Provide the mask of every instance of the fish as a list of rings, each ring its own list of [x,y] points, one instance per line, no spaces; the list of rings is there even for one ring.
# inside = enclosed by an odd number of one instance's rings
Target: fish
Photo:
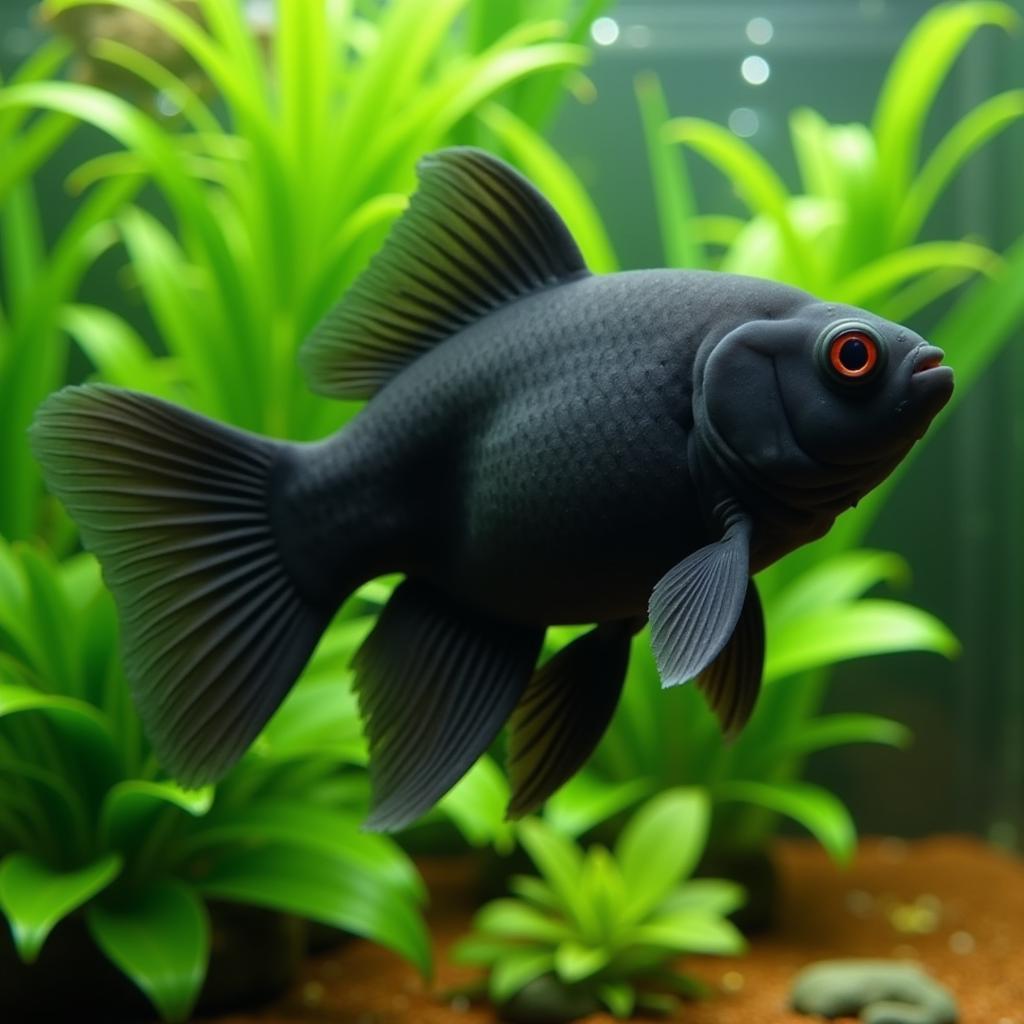
[[[762,677],[766,631],[754,574],[827,532],[835,518],[892,473],[953,394],[953,374],[939,349],[907,327],[784,284],[721,272],[671,269],[592,274],[563,219],[525,176],[484,150],[453,146],[420,159],[416,191],[371,262],[299,349],[299,362],[315,393],[366,403],[342,430],[317,442],[293,443],[248,433],[147,395],[98,383],[67,387],[44,400],[29,432],[47,486],[67,506],[118,605],[124,670],[160,764],[186,787],[216,782],[240,758],[290,690],[339,607],[361,584],[389,573],[402,576],[351,663],[369,753],[369,830],[401,830],[426,812],[469,770],[506,725],[511,819],[535,810],[585,763],[608,726],[621,692],[635,635],[649,622],[651,646],[664,687],[695,680],[728,737],[738,734],[754,710]],[[547,628],[568,623],[585,629],[538,666]]]

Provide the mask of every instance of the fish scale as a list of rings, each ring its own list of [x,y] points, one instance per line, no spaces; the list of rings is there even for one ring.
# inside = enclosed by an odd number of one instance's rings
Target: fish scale
[[[764,656],[764,622],[752,573],[825,532],[837,516],[892,471],[951,395],[953,380],[940,352],[911,331],[854,307],[826,303],[787,285],[722,273],[662,269],[592,276],[566,226],[541,194],[513,169],[480,150],[456,147],[423,158],[418,189],[377,256],[302,348],[300,358],[314,391],[366,403],[344,430],[315,444],[289,444],[238,431],[153,398],[99,385],[64,389],[43,403],[31,439],[49,486],[78,521],[85,546],[96,553],[121,615],[127,675],[157,756],[187,786],[214,781],[243,753],[297,678],[335,611],[359,585],[386,572],[404,575],[352,663],[370,753],[371,829],[401,829],[431,807],[472,765],[507,722],[513,818],[535,809],[581,766],[602,736],[619,698],[634,635],[650,620],[652,649],[664,686],[695,680],[730,735],[742,728],[758,700]],[[546,628],[565,623],[593,626],[537,668]]]

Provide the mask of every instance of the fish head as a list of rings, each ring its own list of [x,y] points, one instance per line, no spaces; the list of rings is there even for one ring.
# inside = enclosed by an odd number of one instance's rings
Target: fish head
[[[725,332],[698,366],[696,386],[705,433],[715,439],[712,446],[735,470],[776,491],[786,488],[790,502],[846,507],[883,479],[922,435],[953,393],[953,370],[942,364],[943,352],[910,329],[854,307],[806,301],[777,318],[746,321]]]

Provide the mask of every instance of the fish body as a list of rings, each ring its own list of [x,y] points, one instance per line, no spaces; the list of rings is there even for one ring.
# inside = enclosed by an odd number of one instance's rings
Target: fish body
[[[214,779],[239,756],[291,685],[334,611],[358,585],[386,572],[406,575],[354,661],[360,705],[370,743],[374,828],[399,828],[423,812],[464,773],[508,720],[514,816],[533,808],[579,767],[606,727],[622,686],[632,635],[650,618],[658,667],[667,686],[695,677],[729,732],[742,727],[756,702],[763,658],[763,620],[751,574],[817,536],[897,465],[952,393],[952,376],[937,350],[913,332],[857,308],[828,304],[790,286],[728,274],[668,269],[592,276],[555,211],[513,170],[479,151],[457,148],[423,161],[420,191],[369,269],[309,341],[301,354],[313,387],[331,395],[369,400],[342,432],[315,444],[291,445],[232,430],[145,396],[98,387],[67,389],[42,408],[32,439],[51,488],[64,499],[102,563],[125,625],[126,662],[145,721],[166,764],[188,784]],[[537,669],[545,628],[563,622],[595,626]]]

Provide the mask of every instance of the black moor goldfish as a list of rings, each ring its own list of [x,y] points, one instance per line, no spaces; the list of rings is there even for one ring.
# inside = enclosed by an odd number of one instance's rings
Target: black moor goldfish
[[[423,813],[465,773],[507,722],[513,817],[535,808],[580,767],[603,734],[619,697],[633,636],[649,618],[653,649],[664,686],[695,679],[729,733],[741,728],[754,708],[762,673],[765,626],[752,574],[828,530],[835,517],[891,473],[952,394],[953,376],[939,351],[910,330],[853,307],[822,302],[795,287],[722,273],[665,269],[592,275],[564,223],[527,180],[483,151],[455,147],[422,159],[418,191],[369,266],[299,354],[314,391],[368,402],[349,425],[318,443],[286,443],[230,428],[149,396],[99,385],[66,388],[43,403],[30,437],[48,483],[76,520],[119,606],[125,665],[142,717],[163,764],[188,786],[216,780],[240,757],[286,695],[340,604],[361,584],[384,573],[405,574],[354,660],[356,688],[371,754],[372,828],[397,829]],[[594,626],[537,668],[546,627],[570,622]]]

